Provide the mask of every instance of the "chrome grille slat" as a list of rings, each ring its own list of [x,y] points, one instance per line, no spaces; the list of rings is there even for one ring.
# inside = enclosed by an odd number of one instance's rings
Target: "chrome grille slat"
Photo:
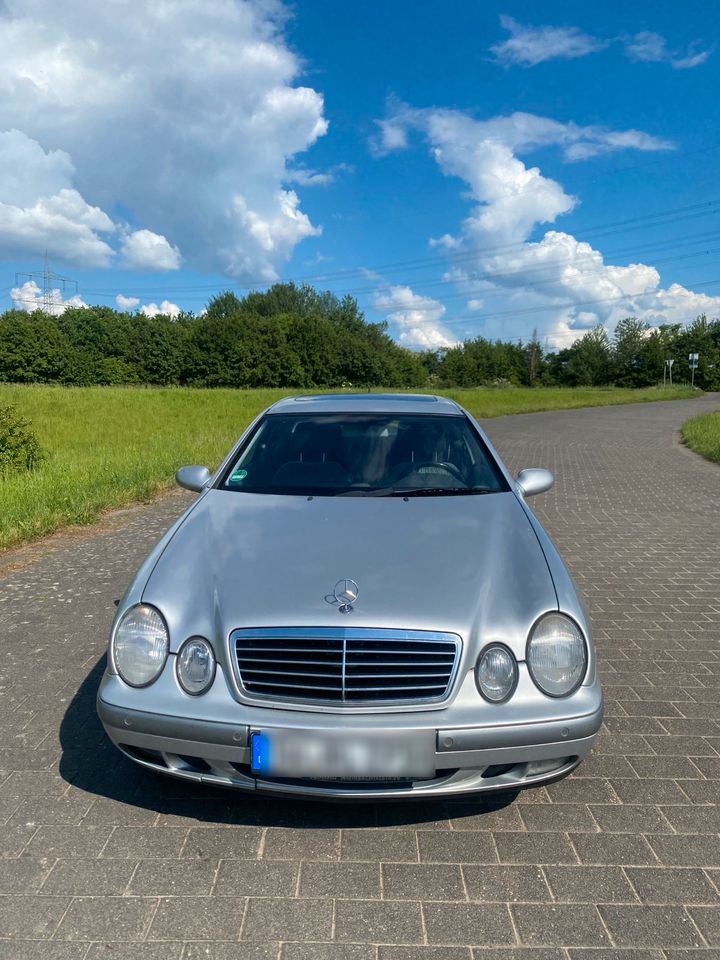
[[[241,691],[250,698],[278,701],[349,705],[428,702],[443,700],[448,694],[458,666],[461,648],[460,638],[453,634],[421,631],[387,629],[318,627],[314,628],[243,628],[231,632],[231,647]]]

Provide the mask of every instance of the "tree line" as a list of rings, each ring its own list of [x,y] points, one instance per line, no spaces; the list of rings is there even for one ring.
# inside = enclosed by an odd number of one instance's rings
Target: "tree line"
[[[548,352],[535,334],[526,344],[476,337],[448,350],[417,352],[406,349],[391,338],[384,323],[368,323],[354,298],[318,291],[307,285],[277,284],[264,292],[253,292],[242,298],[229,291],[212,298],[202,314],[181,313],[178,317],[123,312],[102,306],[66,309],[60,316],[11,309],[0,315],[0,380],[25,383],[178,385],[216,387],[365,387],[426,388],[431,386],[524,385],[600,385],[645,386],[662,381],[666,360],[673,359],[673,381],[689,382],[688,353],[700,354],[694,382],[703,389],[720,389],[720,320],[698,317],[690,325],[668,324],[652,329],[635,317],[620,321],[612,338],[601,326],[590,330],[566,349]]]

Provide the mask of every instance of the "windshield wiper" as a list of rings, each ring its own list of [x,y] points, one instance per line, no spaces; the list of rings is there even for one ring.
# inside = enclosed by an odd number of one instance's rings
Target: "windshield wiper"
[[[443,496],[454,496],[472,494],[470,495],[493,493],[496,489],[485,486],[476,486],[472,487],[433,487],[393,488],[388,495],[398,497]]]

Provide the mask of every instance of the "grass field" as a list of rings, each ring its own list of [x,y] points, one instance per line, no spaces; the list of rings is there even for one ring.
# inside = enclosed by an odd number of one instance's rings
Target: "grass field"
[[[684,422],[681,429],[683,441],[689,448],[710,460],[720,463],[720,411],[717,411],[696,416]]]
[[[216,465],[253,416],[279,397],[298,391],[285,390],[245,390],[159,389],[99,387],[73,388],[0,384],[0,404],[13,403],[33,425],[47,455],[46,461],[34,472],[0,480],[0,547],[7,547],[45,535],[66,525],[94,522],[103,510],[146,498],[172,483],[176,468],[189,462]],[[688,389],[544,388],[478,388],[443,391],[480,417],[555,409],[679,398],[698,395]]]

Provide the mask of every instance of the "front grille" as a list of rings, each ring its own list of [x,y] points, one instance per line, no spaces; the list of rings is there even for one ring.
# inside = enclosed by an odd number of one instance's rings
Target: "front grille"
[[[323,702],[353,705],[364,703],[438,701],[446,697],[456,670],[460,651],[460,638],[453,634],[420,631],[354,628],[258,628],[235,630],[231,635],[241,686],[248,695],[259,698],[295,702]]]

